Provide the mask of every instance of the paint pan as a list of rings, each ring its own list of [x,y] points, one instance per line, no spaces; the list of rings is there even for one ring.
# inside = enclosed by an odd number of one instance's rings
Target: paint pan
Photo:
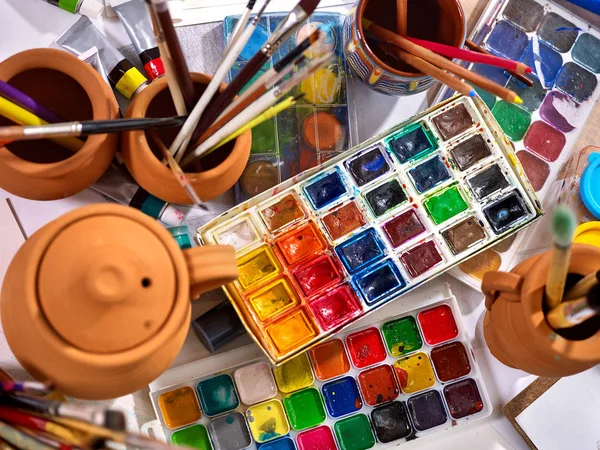
[[[523,100],[523,105],[509,104],[483,92],[478,91],[505,134],[512,141],[522,168],[542,202],[554,203],[562,184],[561,170],[572,154],[579,135],[600,96],[600,31],[581,18],[550,0],[495,0],[489,2],[483,14],[487,19],[474,29],[470,39],[497,55],[521,61],[534,69],[530,77],[535,85],[527,88],[504,71],[473,64],[471,69],[515,91]],[[478,289],[484,272],[490,268],[509,271],[525,254],[541,251],[545,245],[531,233],[526,236],[523,232],[506,248],[500,247],[470,261],[451,271],[452,275]],[[458,145],[452,152],[455,162],[462,168],[472,164],[471,160],[486,158],[484,144],[479,140]],[[435,101],[450,97],[452,93],[445,88]],[[471,147],[473,151],[464,151]]]
[[[492,246],[532,221],[540,214],[532,188],[520,178],[522,171],[518,157],[508,148],[496,122],[480,110],[486,107],[477,99],[459,97],[438,106],[331,160],[321,168],[309,171],[236,207],[201,228],[197,235],[203,244],[226,243],[235,246],[240,278],[225,289],[246,327],[274,363],[284,362],[377,308],[445,270]]]
[[[282,44],[269,61],[257,72],[257,77],[270,68],[317,29],[322,33],[322,39],[303,54],[308,61],[333,51],[335,57],[331,63],[321,68],[295,88],[291,93],[304,96],[296,105],[281,113],[276,117],[254,128],[250,160],[242,178],[235,186],[235,200],[240,203],[306,170],[316,167],[358,143],[357,128],[357,119],[353,109],[349,107],[348,82],[350,78],[342,47],[342,27],[346,15],[329,12],[315,12],[298,30],[295,35]],[[262,16],[255,31],[235,62],[229,74],[231,81],[244,66],[269,38],[285,16],[279,13],[269,13]],[[226,43],[230,38],[240,16],[227,16],[224,20],[224,35]]]
[[[386,305],[379,319],[342,333],[337,339],[326,341],[287,363],[273,369],[254,346],[241,348],[170,370],[151,385],[151,397],[167,440],[201,450],[212,449],[234,450],[263,448],[279,450],[332,450],[365,448],[384,449],[443,430],[465,425],[491,414],[491,407],[481,375],[462,325],[457,302],[444,285],[397,303]],[[163,400],[183,390],[192,395],[187,403],[181,403],[182,410],[165,410]],[[167,421],[179,415],[176,429],[167,427]],[[231,379],[239,404],[232,403]],[[213,417],[216,405],[221,414]]]

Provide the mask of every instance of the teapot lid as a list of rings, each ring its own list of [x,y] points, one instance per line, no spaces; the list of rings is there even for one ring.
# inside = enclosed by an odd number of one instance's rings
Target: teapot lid
[[[86,216],[67,225],[51,240],[40,262],[37,286],[37,297],[42,311],[50,325],[60,337],[78,349],[88,352],[109,354],[132,349],[151,338],[166,322],[174,305],[177,293],[177,281],[175,265],[163,237],[150,227],[132,217],[113,213]]]

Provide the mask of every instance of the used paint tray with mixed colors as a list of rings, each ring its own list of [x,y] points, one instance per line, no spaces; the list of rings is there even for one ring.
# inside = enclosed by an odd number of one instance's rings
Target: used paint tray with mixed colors
[[[196,363],[195,377],[151,392],[150,396],[166,439],[173,443],[203,450],[234,450],[259,447],[264,450],[348,450],[381,449],[485,417],[491,413],[491,405],[481,375],[460,320],[460,313],[455,298],[449,298],[402,314],[390,309],[385,320],[361,326],[322,344],[272,370],[265,358],[248,357],[256,347],[244,348],[245,356],[218,355]],[[166,377],[176,379],[167,372]]]
[[[253,129],[251,155],[247,166],[235,188],[236,200],[239,203],[329,159],[357,143],[356,128],[348,106],[348,88],[351,75],[347,68],[342,48],[341,29],[345,16],[337,13],[315,12],[293,36],[286,41],[257,75],[258,77],[318,28],[323,34],[322,39],[313,45],[304,55],[308,61],[333,51],[336,57],[331,63],[319,69],[310,77],[299,85],[291,94],[304,94],[297,104]],[[274,13],[263,15],[255,31],[230,72],[231,80],[261,47],[284,18],[285,14]],[[238,20],[238,16],[229,16],[224,19],[225,41],[229,39]]]
[[[534,195],[526,180],[519,177],[518,161],[504,144],[504,139],[490,115],[480,114],[481,100],[457,97],[416,116],[338,157],[228,211],[199,229],[198,238],[204,245],[223,244],[234,246],[237,255],[240,277],[224,288],[247,329],[273,362],[279,363],[303,351],[375,309],[527,225],[541,214]]]
[[[522,61],[535,71],[530,77],[534,83],[534,87],[526,87],[503,70],[490,66],[474,64],[471,69],[516,92],[524,101],[523,105],[508,104],[483,91],[478,91],[514,147],[524,170],[543,203],[549,193],[549,200],[556,200],[556,190],[553,185],[563,166],[569,159],[581,130],[600,96],[600,31],[570,12],[551,1],[539,0],[491,1],[472,35],[472,40],[499,56]],[[524,244],[522,233],[515,241],[509,240],[479,255],[453,271],[453,275],[479,289],[481,276],[488,270],[508,270],[517,262],[515,258]]]

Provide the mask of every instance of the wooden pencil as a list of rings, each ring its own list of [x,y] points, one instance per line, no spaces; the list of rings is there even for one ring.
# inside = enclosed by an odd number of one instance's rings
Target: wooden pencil
[[[406,37],[407,35],[407,16],[408,10],[407,0],[396,0],[397,18],[397,31],[399,35]]]
[[[513,91],[503,87],[482,76],[468,70],[439,55],[400,36],[368,20],[363,18],[362,22],[364,30],[370,32],[380,39],[397,46],[417,56],[430,63],[448,71],[485,90],[510,103],[523,104],[522,99]]]
[[[470,85],[451,75],[430,63],[404,50],[398,48],[390,44],[383,43],[379,45],[384,51],[391,56],[399,59],[446,85],[465,96],[473,97],[477,94]]]
[[[529,87],[533,87],[534,84],[532,80],[526,76],[520,73],[515,72],[511,70],[507,70],[507,73],[516,79],[524,84]],[[476,44],[468,38],[465,42],[465,46],[471,50],[477,52],[488,55],[492,55],[491,53],[482,47]]]

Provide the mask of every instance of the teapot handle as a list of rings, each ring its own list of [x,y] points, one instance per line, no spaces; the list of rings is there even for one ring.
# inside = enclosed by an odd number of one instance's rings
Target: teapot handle
[[[218,245],[206,245],[208,246],[194,247],[183,251],[190,278],[190,299],[196,299],[201,294],[222,286],[233,281],[238,278],[239,274],[234,248],[230,246]]]
[[[523,278],[515,273],[498,271],[490,271],[485,273],[483,277],[481,290],[485,294],[486,298],[485,304],[487,310],[491,310],[493,304],[501,294],[503,299],[510,302],[520,302],[520,295],[523,282]]]

